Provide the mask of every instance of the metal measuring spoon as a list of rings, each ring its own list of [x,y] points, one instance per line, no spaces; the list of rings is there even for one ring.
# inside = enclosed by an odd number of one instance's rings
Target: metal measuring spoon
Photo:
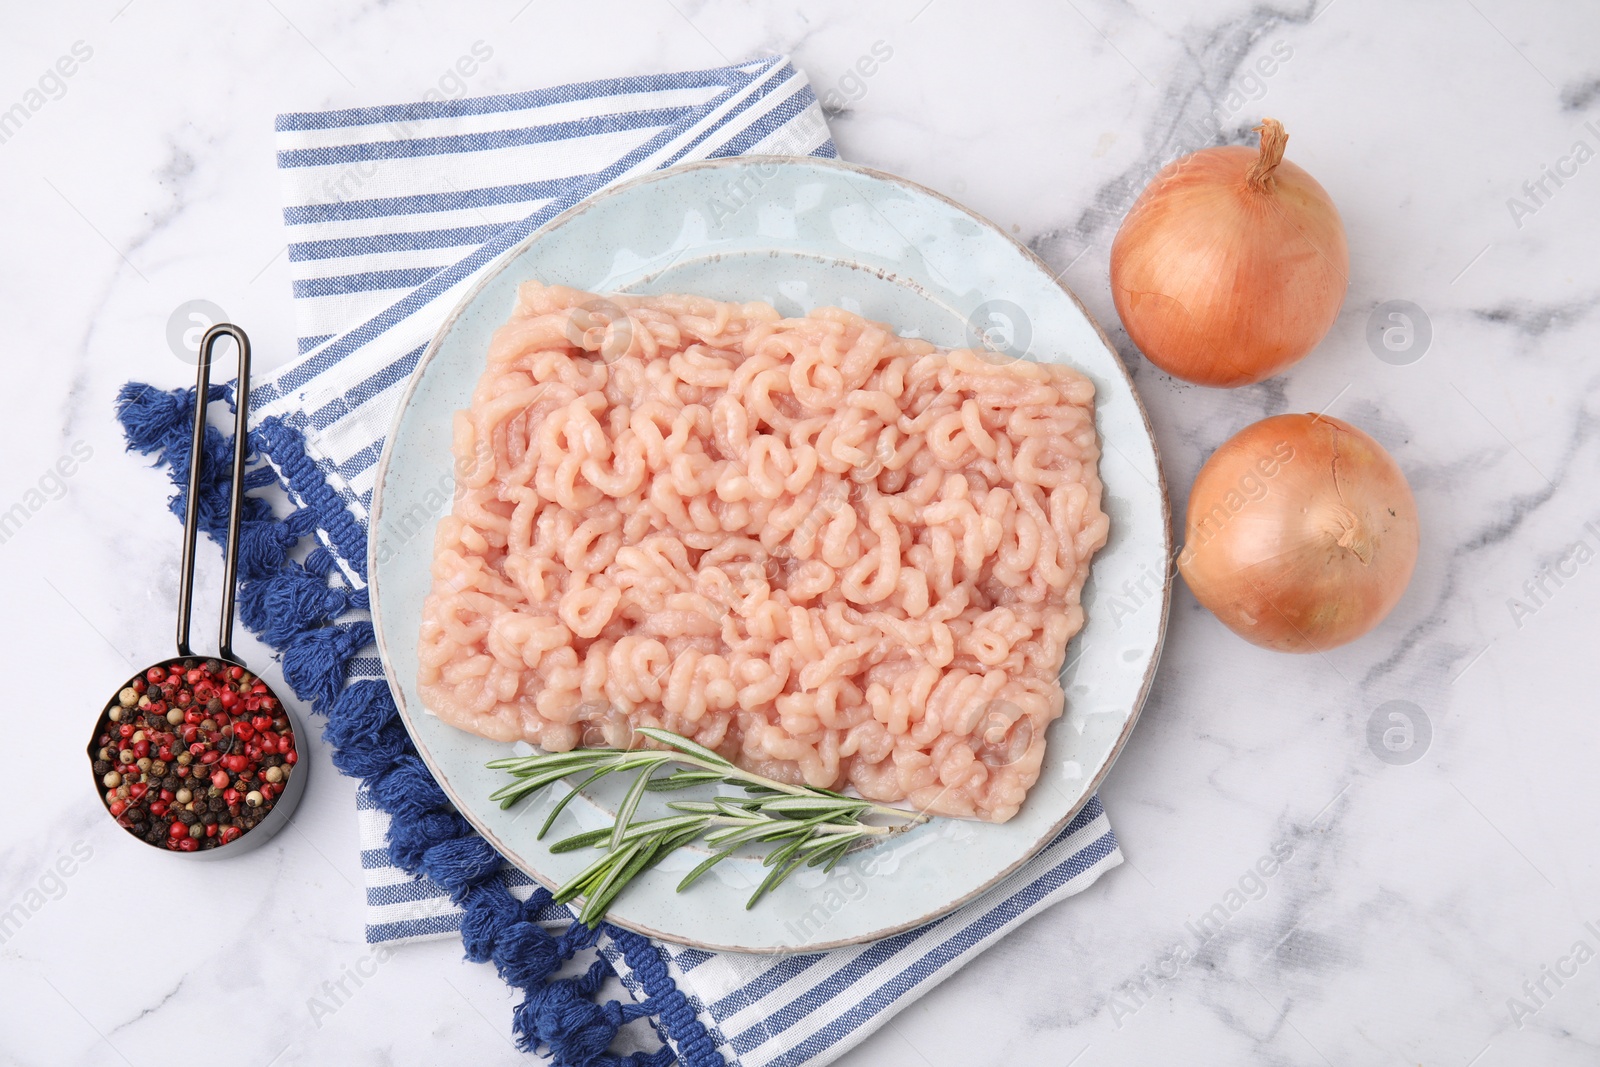
[[[166,852],[198,859],[238,855],[265,842],[285,825],[304,792],[309,767],[299,740],[304,736],[297,715],[235,655],[231,647],[243,494],[249,397],[250,347],[247,335],[238,326],[222,323],[209,328],[200,344],[177,619],[177,655],[152,665],[120,685],[99,716],[87,750],[102,805],[134,838]],[[192,651],[189,636],[210,369],[213,349],[222,337],[233,338],[239,357],[232,478],[218,655],[205,657]],[[258,763],[265,755],[276,755],[279,795],[258,820],[242,786],[259,788],[271,771]],[[181,704],[163,698],[162,682],[213,696],[207,705]],[[173,834],[169,825],[191,826],[176,813],[192,808],[201,831]],[[296,762],[284,763],[285,752],[262,752],[263,742],[279,748],[285,735],[293,739],[288,748]],[[258,767],[230,771],[228,759],[249,756]],[[262,717],[271,718],[272,742],[256,735]],[[219,771],[230,780],[226,790],[210,779]],[[173,778],[180,784],[167,800],[162,790]],[[148,835],[151,826],[162,827],[160,841]],[[180,847],[185,836],[194,841],[191,851]],[[177,801],[183,790],[189,791],[188,804]],[[131,760],[121,755],[124,747],[136,753]],[[196,742],[183,740],[191,726]],[[217,728],[209,733],[202,728],[205,720]],[[188,745],[197,743],[204,751],[197,755]],[[180,753],[189,754],[190,763],[180,763]],[[151,672],[159,672],[163,680],[152,682]],[[215,799],[224,801],[220,811],[213,809]],[[204,823],[207,814],[217,817],[213,824]],[[233,693],[225,703],[223,689]]]

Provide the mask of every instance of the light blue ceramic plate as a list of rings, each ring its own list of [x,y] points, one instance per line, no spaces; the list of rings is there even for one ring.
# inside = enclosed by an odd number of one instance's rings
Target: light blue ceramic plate
[[[615,903],[608,919],[622,926],[682,944],[750,952],[813,950],[871,940],[926,922],[984,891],[1040,850],[1089,799],[1129,735],[1154,672],[1166,622],[1170,550],[1167,502],[1151,430],[1121,362],[1086,311],[1038,259],[984,219],[930,191],[896,177],[828,160],[743,157],[675,168],[614,188],[555,220],[501,260],[455,311],[427,350],[387,441],[375,495],[369,567],[378,638],[393,694],[419,750],[458,809],[512,862],[547,886],[560,886],[591,860],[583,853],[553,854],[534,835],[563,786],[505,812],[486,799],[504,779],[483,764],[512,750],[442,724],[421,705],[415,687],[419,614],[430,583],[432,520],[419,535],[417,517],[441,514],[440,485],[451,485],[451,413],[467,405],[494,330],[508,318],[518,283],[533,278],[599,292],[687,292],[728,300],[764,300],[793,316],[823,305],[838,305],[946,347],[973,347],[983,342],[1040,360],[1069,363],[1094,380],[1104,455],[1101,468],[1111,532],[1084,592],[1088,621],[1066,655],[1067,713],[1051,727],[1043,773],[1017,817],[1000,826],[940,819],[842,864],[828,875],[804,870],[748,911],[744,902],[765,871],[755,860],[727,861],[682,895],[673,887],[704,853],[678,854],[635,882]],[[572,804],[548,840],[607,822],[621,790],[600,789]]]

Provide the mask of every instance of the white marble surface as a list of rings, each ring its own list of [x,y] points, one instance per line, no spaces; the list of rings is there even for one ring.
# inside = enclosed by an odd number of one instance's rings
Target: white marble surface
[[[1589,160],[1532,202],[1522,188],[1583,143],[1600,150],[1600,14],[1591,5],[1454,0],[1402,5],[1366,0],[1293,7],[1165,2],[802,2],[800,9],[729,0],[328,5],[282,0],[234,5],[104,0],[15,7],[0,38],[0,111],[19,101],[30,114],[0,144],[9,388],[0,510],[22,502],[28,517],[0,546],[12,753],[0,774],[3,836],[0,1063],[152,1065],[191,1055],[233,1064],[509,1062],[509,991],[449,941],[404,948],[379,963],[362,941],[352,789],[321,753],[293,829],[249,857],[217,866],[161,862],[109,825],[84,788],[80,749],[95,707],[130,669],[169,654],[177,540],[157,477],[120,451],[110,399],[128,377],[181,385],[190,373],[165,342],[167,316],[183,301],[207,297],[249,328],[266,365],[289,359],[293,337],[272,153],[276,111],[421,96],[478,40],[495,55],[467,84],[474,94],[629,72],[694,67],[784,49],[846,108],[832,122],[842,155],[932,185],[1010,228],[1059,269],[1118,341],[1152,414],[1178,511],[1204,454],[1241,425],[1272,412],[1327,409],[1384,441],[1410,476],[1422,513],[1424,554],[1410,592],[1375,634],[1325,657],[1284,658],[1237,641],[1179,588],[1158,685],[1103,795],[1130,862],[1087,893],[1033,921],[846,1057],[848,1067],[1034,1063],[1573,1065],[1600,1062],[1600,962],[1570,956],[1577,941],[1600,950],[1597,796],[1600,565],[1564,562],[1576,541],[1600,549],[1596,373],[1600,162]],[[1105,270],[1118,217],[1153,166],[1192,146],[1214,108],[1230,141],[1265,112],[1287,123],[1291,157],[1321,179],[1343,211],[1352,250],[1351,290],[1336,329],[1311,357],[1278,380],[1230,393],[1176,384],[1136,355],[1116,325]],[[1365,341],[1369,314],[1390,299],[1415,302],[1431,322],[1431,347],[1407,366],[1380,361]],[[1409,765],[1382,762],[1367,745],[1368,720],[1389,700],[1410,700],[1431,722],[1431,744]],[[1254,893],[1203,946],[1189,928],[1242,880]],[[894,56],[860,84],[847,73],[880,40]],[[308,1002],[342,979],[349,994],[333,1016],[314,1015]],[[1259,891],[1247,873],[1275,848],[1293,853]],[[39,78],[78,43],[92,54],[61,81]],[[1534,604],[1523,588],[1550,566],[1568,573]],[[76,446],[93,454],[59,482],[47,472]],[[1291,54],[1260,79],[1248,72],[1274,50]]]

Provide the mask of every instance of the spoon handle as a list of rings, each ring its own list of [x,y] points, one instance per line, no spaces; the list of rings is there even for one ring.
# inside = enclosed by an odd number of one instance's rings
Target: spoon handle
[[[217,340],[230,336],[238,347],[239,368],[236,389],[236,413],[228,533],[225,554],[225,573],[219,637],[219,654],[222,659],[235,660],[231,647],[237,575],[237,555],[241,520],[249,403],[250,345],[246,333],[234,324],[218,323],[206,332],[199,348],[195,418],[192,435],[178,607],[177,646],[179,656],[193,655],[189,640],[197,535],[201,468],[203,463],[211,358]]]

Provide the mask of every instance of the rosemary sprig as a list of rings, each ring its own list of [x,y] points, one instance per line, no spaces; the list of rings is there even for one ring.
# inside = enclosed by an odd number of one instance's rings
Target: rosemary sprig
[[[641,727],[636,730],[666,749],[583,749],[494,760],[487,767],[509,772],[514,779],[491,795],[504,809],[559,780],[581,773],[587,777],[556,804],[537,835],[542,840],[563,810],[581,790],[612,773],[636,773],[612,826],[575,834],[552,844],[552,853],[597,848],[604,852],[554,895],[557,903],[584,897],[580,920],[592,927],[598,925],[611,904],[631,880],[676,849],[702,838],[714,851],[679,883],[677,891],[685,890],[717,864],[747,845],[773,845],[762,861],[771,870],[746,903],[747,909],[803,865],[831,870],[848,852],[864,843],[897,834],[925,821],[927,816],[820,789],[789,785],[744,770],[712,751],[670,731]],[[666,806],[677,814],[640,820],[636,812],[644,794],[720,784],[742,788],[744,797],[720,795],[706,801],[670,801]],[[891,826],[860,822],[868,814],[897,819]],[[657,778],[655,772],[672,763],[680,767]]]

